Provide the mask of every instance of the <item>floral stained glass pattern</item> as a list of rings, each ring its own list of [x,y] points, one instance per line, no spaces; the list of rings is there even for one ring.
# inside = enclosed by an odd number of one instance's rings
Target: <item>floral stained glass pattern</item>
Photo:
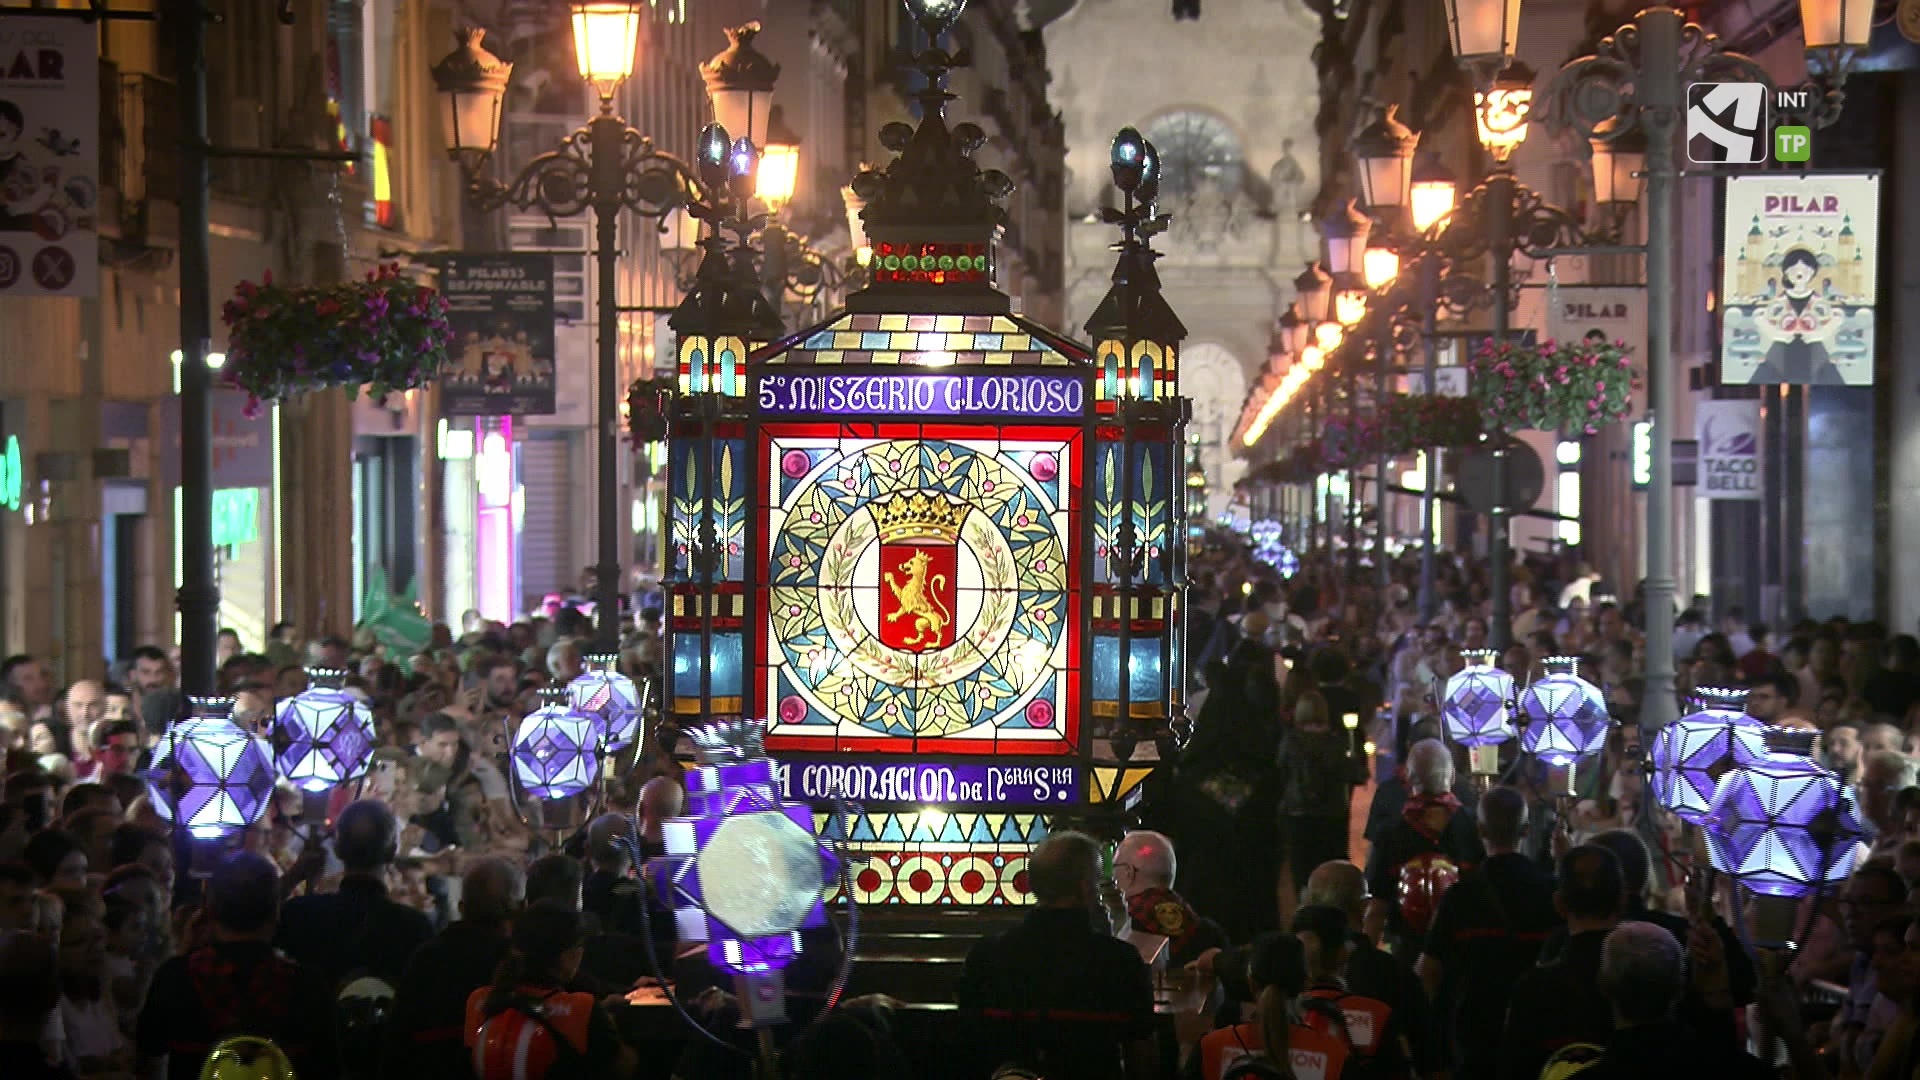
[[[846,749],[1046,753],[1071,753],[1077,732],[1072,710],[1077,628],[1074,504],[1080,441],[1073,429],[1028,429],[1022,439],[984,439],[903,426],[856,437],[822,425],[770,425],[762,444],[767,476],[767,621],[759,680],[773,724],[769,745],[790,750]]]

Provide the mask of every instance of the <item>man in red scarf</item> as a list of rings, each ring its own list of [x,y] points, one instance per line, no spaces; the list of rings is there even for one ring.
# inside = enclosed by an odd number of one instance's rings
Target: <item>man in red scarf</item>
[[[1123,837],[1114,855],[1112,867],[1113,880],[1124,900],[1132,929],[1169,938],[1167,962],[1169,969],[1181,968],[1210,949],[1222,949],[1229,944],[1225,932],[1212,920],[1201,916],[1172,888],[1178,866],[1170,838],[1155,831],[1132,832]]]
[[[1407,778],[1411,792],[1398,817],[1379,831],[1368,858],[1367,877],[1371,895],[1366,920],[1366,934],[1378,942],[1384,932],[1417,947],[1440,893],[1456,879],[1460,871],[1483,860],[1485,854],[1471,816],[1452,792],[1454,764],[1450,750],[1439,740],[1424,740],[1414,743],[1408,753]]]

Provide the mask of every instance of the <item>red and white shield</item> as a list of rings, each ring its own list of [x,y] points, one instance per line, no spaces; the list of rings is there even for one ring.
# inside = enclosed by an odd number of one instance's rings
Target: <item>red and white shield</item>
[[[881,543],[880,636],[883,643],[893,649],[916,653],[931,652],[955,643],[957,631],[954,622],[958,552],[956,545],[942,540],[917,539],[906,541]]]

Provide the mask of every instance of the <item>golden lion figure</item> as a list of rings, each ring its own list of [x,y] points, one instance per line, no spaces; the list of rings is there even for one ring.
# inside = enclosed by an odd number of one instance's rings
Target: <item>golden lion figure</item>
[[[952,615],[939,599],[934,590],[947,587],[946,574],[929,575],[931,556],[923,550],[915,549],[910,557],[897,565],[902,577],[896,578],[895,571],[887,571],[882,575],[897,604],[896,609],[887,615],[887,622],[897,622],[904,618],[913,618],[914,635],[904,640],[906,645],[937,644],[943,640],[945,628],[952,622]]]

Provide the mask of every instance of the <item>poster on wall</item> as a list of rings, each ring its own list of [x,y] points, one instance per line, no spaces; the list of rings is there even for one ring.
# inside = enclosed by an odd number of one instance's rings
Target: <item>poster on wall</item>
[[[1873,380],[1880,176],[1873,174],[1755,175],[1727,179],[1725,197],[1722,301],[1722,383],[1730,385],[1798,384],[1868,386]]]
[[[1760,453],[1761,414],[1759,401],[1750,400],[1712,400],[1695,403],[1695,424],[1698,447],[1697,487],[1699,497],[1718,500],[1754,501],[1760,499],[1763,487]]]
[[[0,22],[0,296],[60,296],[89,297],[98,296],[98,237],[95,218],[98,207],[100,106],[96,26],[79,20],[10,15]]]
[[[439,287],[447,301],[453,338],[451,367],[441,379],[441,413],[446,417],[547,415],[556,410],[554,264],[550,254],[447,255],[443,263]]]

